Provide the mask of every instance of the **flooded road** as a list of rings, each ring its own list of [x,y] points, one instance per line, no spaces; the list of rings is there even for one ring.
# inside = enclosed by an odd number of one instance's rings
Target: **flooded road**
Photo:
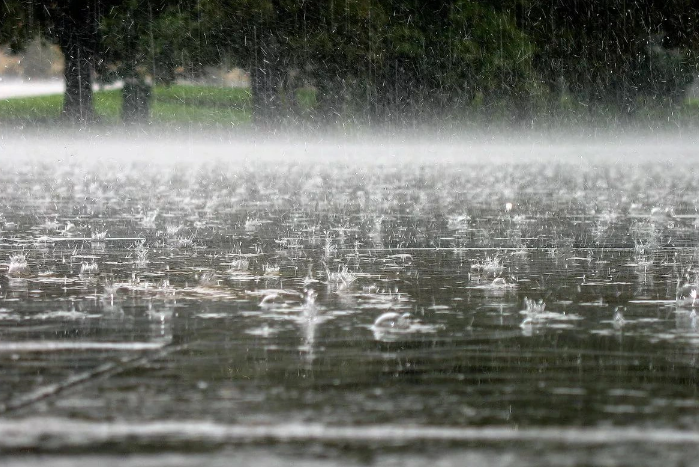
[[[696,463],[699,421],[697,390],[699,254],[699,183],[696,168],[659,162],[582,164],[573,160],[498,164],[452,160],[437,162],[389,159],[369,165],[330,157],[324,162],[210,161],[157,165],[141,162],[90,164],[50,160],[17,163],[0,175],[0,259],[0,449],[14,465],[35,465],[54,458],[87,463],[114,463],[126,452],[135,465],[219,464],[233,459],[262,465],[335,463],[389,465],[425,464],[558,465],[592,464],[685,465]]]

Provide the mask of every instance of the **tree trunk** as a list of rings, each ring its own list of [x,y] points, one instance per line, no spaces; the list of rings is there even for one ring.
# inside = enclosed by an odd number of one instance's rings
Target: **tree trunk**
[[[343,112],[342,91],[342,84],[338,75],[331,70],[323,72],[316,81],[317,97],[317,109],[316,114],[317,124],[319,127],[335,125],[339,123]]]
[[[390,91],[385,68],[378,70],[374,70],[374,75],[368,79],[366,86],[366,90],[368,113],[368,119],[372,127],[381,128],[385,127],[389,123],[390,113],[390,101],[389,97]]]
[[[92,50],[81,39],[78,32],[69,34],[59,45],[65,59],[65,68],[64,72],[65,84],[65,90],[62,117],[70,121],[84,123],[94,122],[96,118],[93,101],[92,82]]]
[[[251,75],[252,109],[252,116],[254,125],[261,128],[273,126],[278,118],[277,108],[278,104],[277,91],[273,81],[274,70],[267,66],[265,68],[257,67],[253,68]]]
[[[125,65],[123,70],[124,84],[122,91],[122,104],[121,115],[123,123],[140,123],[148,121],[150,117],[150,110],[152,99],[152,87],[136,72],[136,63],[130,62]]]
[[[256,27],[254,36],[255,46],[253,61],[251,65],[252,116],[254,125],[259,128],[268,128],[276,126],[279,122],[280,117],[279,86],[280,77],[279,62],[279,51],[274,37],[272,33],[259,31]]]
[[[150,85],[144,81],[138,78],[129,78],[125,80],[122,92],[122,110],[121,114],[123,123],[138,123],[147,122],[150,117],[150,110],[152,98],[152,89]]]

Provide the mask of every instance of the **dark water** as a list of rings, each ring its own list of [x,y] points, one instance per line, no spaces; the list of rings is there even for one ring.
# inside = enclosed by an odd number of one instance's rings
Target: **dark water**
[[[699,258],[699,183],[693,166],[547,163],[533,164],[401,163],[247,163],[208,163],[160,167],[142,163],[91,165],[45,162],[17,164],[0,175],[0,257],[5,264],[0,283],[0,448],[12,465],[35,465],[49,460],[73,463],[114,463],[126,452],[134,465],[187,465],[225,462],[311,465],[328,463],[406,465],[436,462],[446,465],[694,464],[699,454],[697,376],[699,333],[694,308]]]

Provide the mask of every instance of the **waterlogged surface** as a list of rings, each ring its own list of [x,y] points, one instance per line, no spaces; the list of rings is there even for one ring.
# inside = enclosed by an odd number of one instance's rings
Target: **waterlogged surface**
[[[495,465],[599,464],[614,459],[635,464],[690,464],[697,460],[699,323],[695,312],[699,253],[699,181],[692,165],[560,163],[492,164],[463,162],[359,164],[325,163],[238,163],[214,162],[166,165],[139,163],[73,164],[69,161],[18,163],[0,175],[1,276],[0,295],[0,451],[14,455],[11,465],[37,465],[58,452],[74,461],[116,463],[120,453],[144,453],[131,459],[135,465],[172,465],[252,459],[261,465],[322,464],[341,458],[350,464],[402,465],[437,461],[458,466],[465,461]]]

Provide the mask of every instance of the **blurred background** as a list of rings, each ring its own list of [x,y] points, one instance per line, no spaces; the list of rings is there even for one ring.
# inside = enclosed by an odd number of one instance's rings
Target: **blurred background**
[[[89,123],[145,122],[164,125],[191,122],[217,127],[239,126],[313,128],[508,127],[543,129],[580,126],[625,128],[696,127],[698,111],[697,65],[699,5],[691,0],[596,0],[592,1],[524,0],[450,0],[446,1],[384,0],[243,0],[138,0],[116,1],[78,0],[56,1],[6,0],[0,6],[0,121],[25,125],[62,121]]]

